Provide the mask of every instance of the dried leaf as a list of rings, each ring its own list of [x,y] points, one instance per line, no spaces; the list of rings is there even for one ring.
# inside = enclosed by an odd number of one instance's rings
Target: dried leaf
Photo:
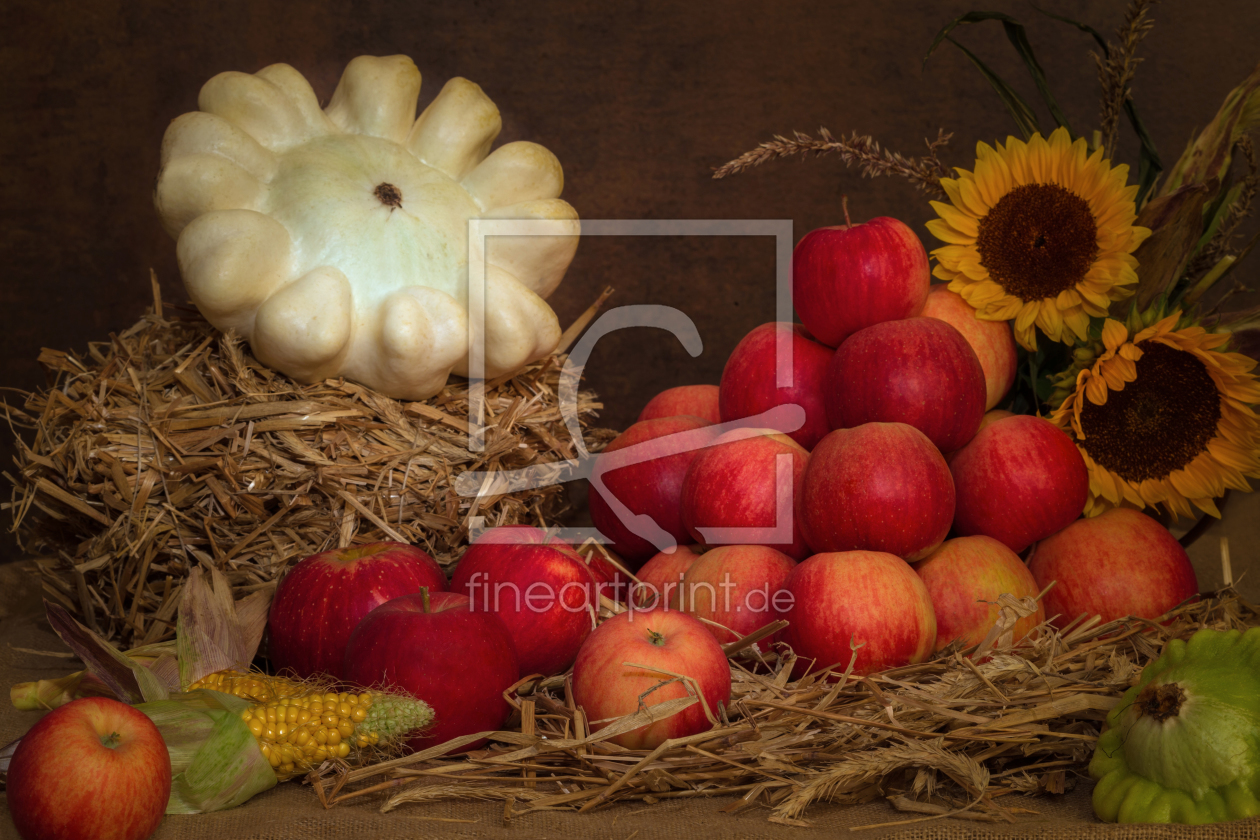
[[[116,699],[132,704],[166,699],[169,695],[168,689],[150,669],[130,658],[75,620],[58,604],[44,600],[48,620],[55,632],[87,666],[89,671],[107,686]]]

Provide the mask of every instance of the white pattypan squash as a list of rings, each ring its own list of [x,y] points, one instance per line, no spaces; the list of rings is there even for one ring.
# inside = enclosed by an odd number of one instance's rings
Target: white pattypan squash
[[[551,219],[568,235],[499,237],[487,239],[484,334],[473,337],[483,342],[486,377],[507,373],[554,350],[561,334],[555,314],[543,299],[557,287],[576,249],[579,226],[575,209],[559,198],[564,178],[556,157],[538,144],[514,141],[488,153],[501,125],[498,109],[478,86],[462,78],[452,79],[418,118],[414,117],[422,77],[409,57],[362,57],[350,61],[327,108],[321,109],[309,82],[289,65],[274,64],[253,75],[229,71],[212,78],[200,92],[199,109],[173,120],[164,137],[155,204],[169,232],[177,238],[178,263],[189,295],[211,324],[246,336],[260,361],[303,382],[344,375],[398,399],[422,399],[440,391],[451,372],[468,375],[469,219]]]

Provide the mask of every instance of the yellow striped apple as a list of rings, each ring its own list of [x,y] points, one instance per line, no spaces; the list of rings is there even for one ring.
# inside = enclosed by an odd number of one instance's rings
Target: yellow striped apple
[[[911,561],[925,557],[946,538],[954,515],[955,495],[949,469],[942,455],[920,431],[902,423],[867,423],[856,428],[835,430],[821,441],[810,456],[798,504],[798,521],[807,542],[816,553],[864,550],[887,552]]]
[[[1014,383],[1017,370],[1017,353],[1012,330],[1009,321],[984,320],[978,317],[975,309],[958,294],[949,290],[945,283],[930,287],[922,315],[947,322],[956,328],[975,352],[984,372],[986,387],[985,409],[992,409],[1001,402]]]
[[[1116,508],[1090,518],[1081,519],[1035,545],[1027,565],[1040,588],[1058,581],[1043,599],[1046,611],[1057,627],[1063,627],[1077,617],[1099,615],[1104,622],[1132,615],[1153,620],[1199,592],[1195,571],[1185,550],[1163,525],[1137,510]]]
[[[801,659],[794,674],[799,676],[807,670],[818,671],[834,667],[837,673],[843,672],[854,656],[853,674],[863,674],[924,661],[933,652],[936,635],[936,620],[927,588],[907,563],[892,554],[870,551],[850,551],[818,554],[795,566],[784,587],[793,600],[785,616],[789,623],[780,636]]]
[[[937,651],[958,639],[966,647],[980,643],[999,619],[1000,608],[996,602],[1000,595],[1009,594],[1018,598],[1035,597],[1040,591],[1032,573],[1017,555],[999,541],[984,535],[948,539],[935,551],[913,567],[924,583],[932,600],[937,622]],[[1041,603],[1033,614],[1019,620],[1013,627],[1013,637],[1018,642],[1045,620],[1044,610]]]
[[[719,707],[729,703],[731,692],[731,670],[722,648],[699,620],[683,612],[661,608],[648,611],[629,610],[604,621],[584,643],[572,670],[573,701],[583,708],[593,732],[615,719],[667,701],[694,696],[704,699],[674,714],[609,739],[624,748],[650,751],[668,739],[697,734],[710,728],[720,714]]]

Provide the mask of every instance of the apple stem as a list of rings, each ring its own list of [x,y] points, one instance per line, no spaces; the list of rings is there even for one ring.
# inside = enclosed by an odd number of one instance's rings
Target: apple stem
[[[660,646],[664,646],[665,643],[665,639],[664,635],[656,631],[648,629],[649,640],[653,645]]]
[[[429,588],[426,586],[419,589],[421,595],[423,612],[427,614],[431,611],[430,606],[430,597]]]
[[[846,228],[851,228],[852,224],[847,204],[848,204],[848,198],[846,194],[842,196],[842,208],[844,215]]]
[[[115,731],[106,736],[101,738],[101,744],[109,748],[113,749],[117,747],[121,741],[121,735]]]

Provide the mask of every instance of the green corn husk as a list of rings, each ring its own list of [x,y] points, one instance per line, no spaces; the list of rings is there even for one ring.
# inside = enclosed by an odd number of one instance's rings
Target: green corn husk
[[[10,688],[10,699],[15,708],[26,711],[50,710],[82,697],[117,697],[116,688],[89,670],[83,670],[62,677],[15,684]],[[171,679],[177,675],[175,660],[176,649],[173,642],[163,642],[130,650],[121,655],[131,662],[122,664],[135,675],[134,668],[143,667],[153,673],[161,684],[175,687]],[[58,629],[64,640],[67,635],[79,638],[90,644],[104,645],[103,641],[82,626],[72,627],[78,623],[63,612],[55,615],[56,609],[49,617],[54,626],[67,630],[64,634]],[[70,644],[77,654],[84,655],[78,644]]]
[[[1260,127],[1260,64],[1246,79],[1229,93],[1215,117],[1190,145],[1170,171],[1161,191],[1165,196],[1186,185],[1206,183],[1214,179],[1219,182],[1224,179],[1229,168],[1235,146],[1241,137]]]
[[[167,699],[137,705],[156,725],[165,740],[172,764],[172,786],[166,814],[194,814],[236,807],[255,795],[276,785],[279,780],[241,716],[250,705],[249,701],[215,691],[199,690]]]

